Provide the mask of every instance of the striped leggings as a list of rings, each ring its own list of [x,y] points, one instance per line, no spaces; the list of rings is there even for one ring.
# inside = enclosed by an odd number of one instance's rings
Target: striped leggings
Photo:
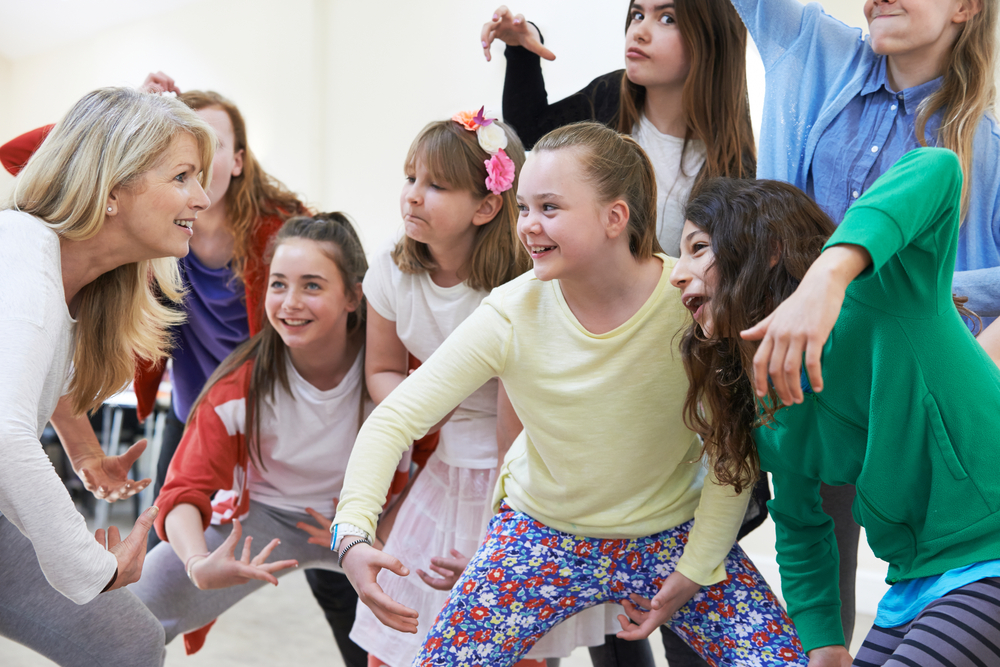
[[[986,578],[950,592],[926,606],[913,621],[905,625],[890,629],[873,626],[853,663],[854,667],[963,667],[967,666],[988,667],[1000,665],[1000,578]]]

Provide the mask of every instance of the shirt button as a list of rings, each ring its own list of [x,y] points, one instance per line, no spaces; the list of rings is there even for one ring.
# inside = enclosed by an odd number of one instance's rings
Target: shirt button
[[[875,153],[876,152],[880,149],[879,148],[877,145],[875,145],[871,147],[871,152]]]
[[[897,105],[894,104],[890,106],[890,110],[893,111],[894,111],[897,109]]]
[[[858,191],[856,190],[852,192],[852,196],[855,200],[856,199],[860,196]]]
[[[905,98],[904,97],[903,93],[897,93],[896,98],[901,101]]]

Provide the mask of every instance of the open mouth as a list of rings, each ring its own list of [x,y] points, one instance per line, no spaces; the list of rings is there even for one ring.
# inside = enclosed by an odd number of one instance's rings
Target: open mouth
[[[285,326],[290,327],[300,327],[305,325],[311,322],[311,320],[303,319],[281,319],[281,321]]]
[[[191,220],[174,220],[173,223],[178,226],[190,230],[192,229],[193,221]]]
[[[697,320],[702,308],[710,299],[701,295],[690,295],[692,296],[687,296],[682,299],[683,305],[692,313],[694,318]]]
[[[534,258],[542,256],[556,249],[556,246],[547,246],[531,245],[528,246],[529,254]]]

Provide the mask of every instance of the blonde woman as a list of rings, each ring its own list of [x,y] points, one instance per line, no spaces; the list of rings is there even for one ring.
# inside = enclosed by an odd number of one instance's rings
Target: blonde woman
[[[0,300],[0,468],[0,588],[4,593],[0,614],[0,634],[36,650],[60,665],[163,664],[163,631],[156,618],[124,586],[140,578],[147,534],[157,508],[144,512],[127,538],[122,541],[116,528],[91,536],[39,444],[38,436],[54,412],[79,417],[128,385],[137,361],[154,362],[164,355],[167,345],[166,329],[181,317],[158,301],[158,293],[176,302],[181,294],[175,257],[185,256],[196,215],[210,203],[203,189],[212,161],[216,136],[207,124],[180,102],[122,87],[90,92],[71,109],[24,168],[0,214],[0,269],[5,285]]]

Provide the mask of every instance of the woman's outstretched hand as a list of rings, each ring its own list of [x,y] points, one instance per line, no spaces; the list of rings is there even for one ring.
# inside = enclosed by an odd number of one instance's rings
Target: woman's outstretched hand
[[[400,576],[407,576],[410,571],[396,558],[364,543],[352,547],[343,559],[342,567],[359,596],[360,600],[369,607],[378,620],[388,627],[399,631],[413,634],[417,633],[418,616],[417,612],[391,599],[377,583],[376,578],[380,570],[386,569]]]
[[[253,579],[263,580],[274,585],[279,583],[273,573],[299,564],[296,560],[286,560],[267,563],[267,559],[275,547],[281,542],[275,538],[255,557],[251,558],[252,536],[245,537],[241,558],[237,559],[234,554],[242,533],[242,528],[238,519],[234,519],[232,531],[229,536],[215,551],[191,564],[190,575],[197,588],[204,590],[224,588],[245,583]]]
[[[95,530],[95,539],[110,552],[114,555],[118,563],[116,576],[114,582],[105,590],[109,591],[121,588],[139,580],[141,574],[147,547],[147,534],[152,527],[159,510],[157,506],[152,506],[143,512],[138,518],[126,539],[122,540],[117,527],[112,526],[106,531],[102,528]]]
[[[143,490],[151,483],[151,479],[147,478],[137,481],[130,480],[129,474],[133,465],[146,449],[147,443],[146,439],[141,439],[119,456],[107,456],[101,451],[73,460],[73,466],[84,485],[97,499],[105,500],[109,503],[128,498]]]
[[[471,560],[453,548],[450,552],[452,558],[435,557],[431,558],[430,569],[441,576],[435,577],[419,569],[415,571],[428,586],[437,590],[447,591],[452,589]]]
[[[484,24],[481,34],[481,42],[487,62],[491,60],[490,48],[496,38],[511,46],[521,46],[547,60],[554,60],[557,56],[541,43],[541,37],[537,29],[525,20],[522,14],[513,15],[507,7],[502,5],[496,11],[490,21]]]
[[[697,593],[701,586],[675,570],[667,578],[654,598],[650,600],[635,594],[630,595],[629,599],[622,602],[626,615],[619,615],[618,619],[622,626],[622,630],[616,634],[618,638],[632,641],[645,639],[667,621]],[[640,606],[650,611],[643,611]]]
[[[863,247],[855,245],[836,245],[824,251],[808,270],[796,290],[768,316],[755,326],[742,332],[740,336],[749,341],[760,340],[760,345],[754,357],[754,388],[760,398],[767,394],[769,377],[781,401],[787,405],[803,402],[803,393],[800,379],[803,354],[811,388],[817,393],[823,390],[821,360],[823,348],[840,313],[847,287],[854,278],[871,263],[871,257]]]

